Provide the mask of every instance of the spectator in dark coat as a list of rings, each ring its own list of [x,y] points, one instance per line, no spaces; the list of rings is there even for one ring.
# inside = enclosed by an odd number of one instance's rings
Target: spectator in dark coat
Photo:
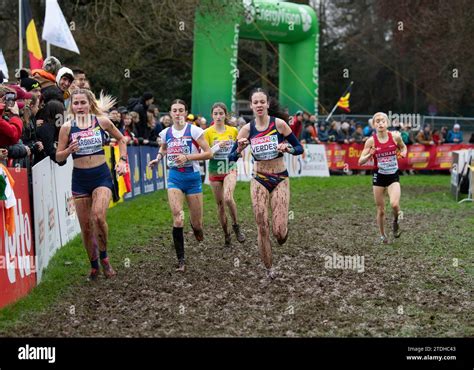
[[[136,128],[137,130],[138,136],[144,138],[147,134],[147,115],[148,107],[153,103],[154,99],[152,92],[145,92],[142,96],[139,103],[132,110],[138,113],[140,118],[139,123]]]

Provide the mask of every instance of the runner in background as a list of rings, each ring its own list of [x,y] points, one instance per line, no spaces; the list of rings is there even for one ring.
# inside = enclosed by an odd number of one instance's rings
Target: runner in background
[[[407,153],[407,148],[403,141],[399,132],[388,132],[389,117],[384,113],[378,112],[373,117],[373,123],[375,132],[366,142],[363,150],[359,159],[359,165],[365,164],[370,158],[374,158],[374,163],[376,170],[373,176],[373,189],[374,197],[377,208],[377,223],[379,227],[381,243],[386,244],[389,242],[385,232],[384,223],[385,212],[384,207],[384,193],[387,189],[394,217],[392,225],[393,235],[395,238],[399,238],[401,233],[399,222],[404,217],[399,205],[401,193],[398,170],[398,163],[397,158],[405,158]]]
[[[173,229],[172,234],[178,262],[176,271],[185,272],[184,234],[183,230],[184,224],[184,215],[183,208],[184,198],[186,198],[190,212],[190,221],[195,237],[199,242],[203,240],[203,206],[202,185],[198,161],[212,158],[212,152],[203,135],[204,131],[199,127],[186,122],[187,110],[186,104],[183,100],[177,99],[172,102],[170,113],[173,121],[173,125],[161,131],[159,135],[162,141],[157,158],[147,164],[152,168],[158,164],[165,155],[167,156],[168,172],[168,199],[173,218]]]
[[[287,152],[293,155],[303,154],[303,148],[287,123],[288,115],[282,112],[277,102],[269,99],[269,94],[261,88],[257,88],[250,94],[250,106],[253,111],[255,118],[241,129],[238,135],[238,141],[234,146],[229,157],[230,162],[236,161],[247,145],[251,146],[252,155],[255,161],[253,177],[251,181],[251,194],[253,209],[258,230],[258,244],[263,262],[267,270],[267,274],[271,279],[275,278],[275,273],[272,267],[272,250],[270,240],[269,214],[268,209],[269,203],[272,211],[272,228],[273,234],[280,245],[284,244],[288,237],[288,220],[290,193],[288,172],[284,160],[283,153]]]
[[[211,148],[214,157],[209,161],[209,179],[217,205],[219,221],[223,229],[225,241],[224,246],[231,247],[231,234],[228,229],[227,217],[225,208],[227,207],[233,222],[232,227],[238,241],[242,244],[245,240],[245,236],[242,232],[238,223],[237,214],[237,207],[233,196],[237,180],[237,166],[235,162],[230,167],[228,157],[236,141],[238,130],[234,127],[228,125],[228,110],[224,103],[218,102],[212,106],[211,113],[213,120],[210,127],[204,131],[204,137]]]

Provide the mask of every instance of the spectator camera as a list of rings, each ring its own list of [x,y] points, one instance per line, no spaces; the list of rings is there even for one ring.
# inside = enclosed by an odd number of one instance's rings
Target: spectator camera
[[[13,107],[15,103],[16,99],[16,94],[12,92],[9,92],[5,94],[4,98],[6,107]]]

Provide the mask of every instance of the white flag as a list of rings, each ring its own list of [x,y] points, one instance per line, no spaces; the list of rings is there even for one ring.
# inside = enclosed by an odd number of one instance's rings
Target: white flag
[[[46,12],[42,36],[42,39],[45,40],[51,44],[74,52],[80,54],[79,50],[57,1],[58,0],[46,0]]]
[[[9,76],[8,72],[8,68],[4,57],[2,49],[0,49],[0,70],[3,72],[4,78],[8,80]],[[5,81],[0,81],[0,83],[3,83]]]

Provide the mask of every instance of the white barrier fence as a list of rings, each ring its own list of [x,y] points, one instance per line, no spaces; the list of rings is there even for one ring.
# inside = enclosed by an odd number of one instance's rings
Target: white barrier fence
[[[80,232],[80,228],[76,215],[71,192],[71,183],[73,163],[71,158],[68,159],[67,164],[61,167],[54,163],[48,157],[43,160],[32,168],[34,215],[36,255],[37,279],[38,285],[41,280],[43,271],[47,266],[49,262],[59,248],[71,240]]]

